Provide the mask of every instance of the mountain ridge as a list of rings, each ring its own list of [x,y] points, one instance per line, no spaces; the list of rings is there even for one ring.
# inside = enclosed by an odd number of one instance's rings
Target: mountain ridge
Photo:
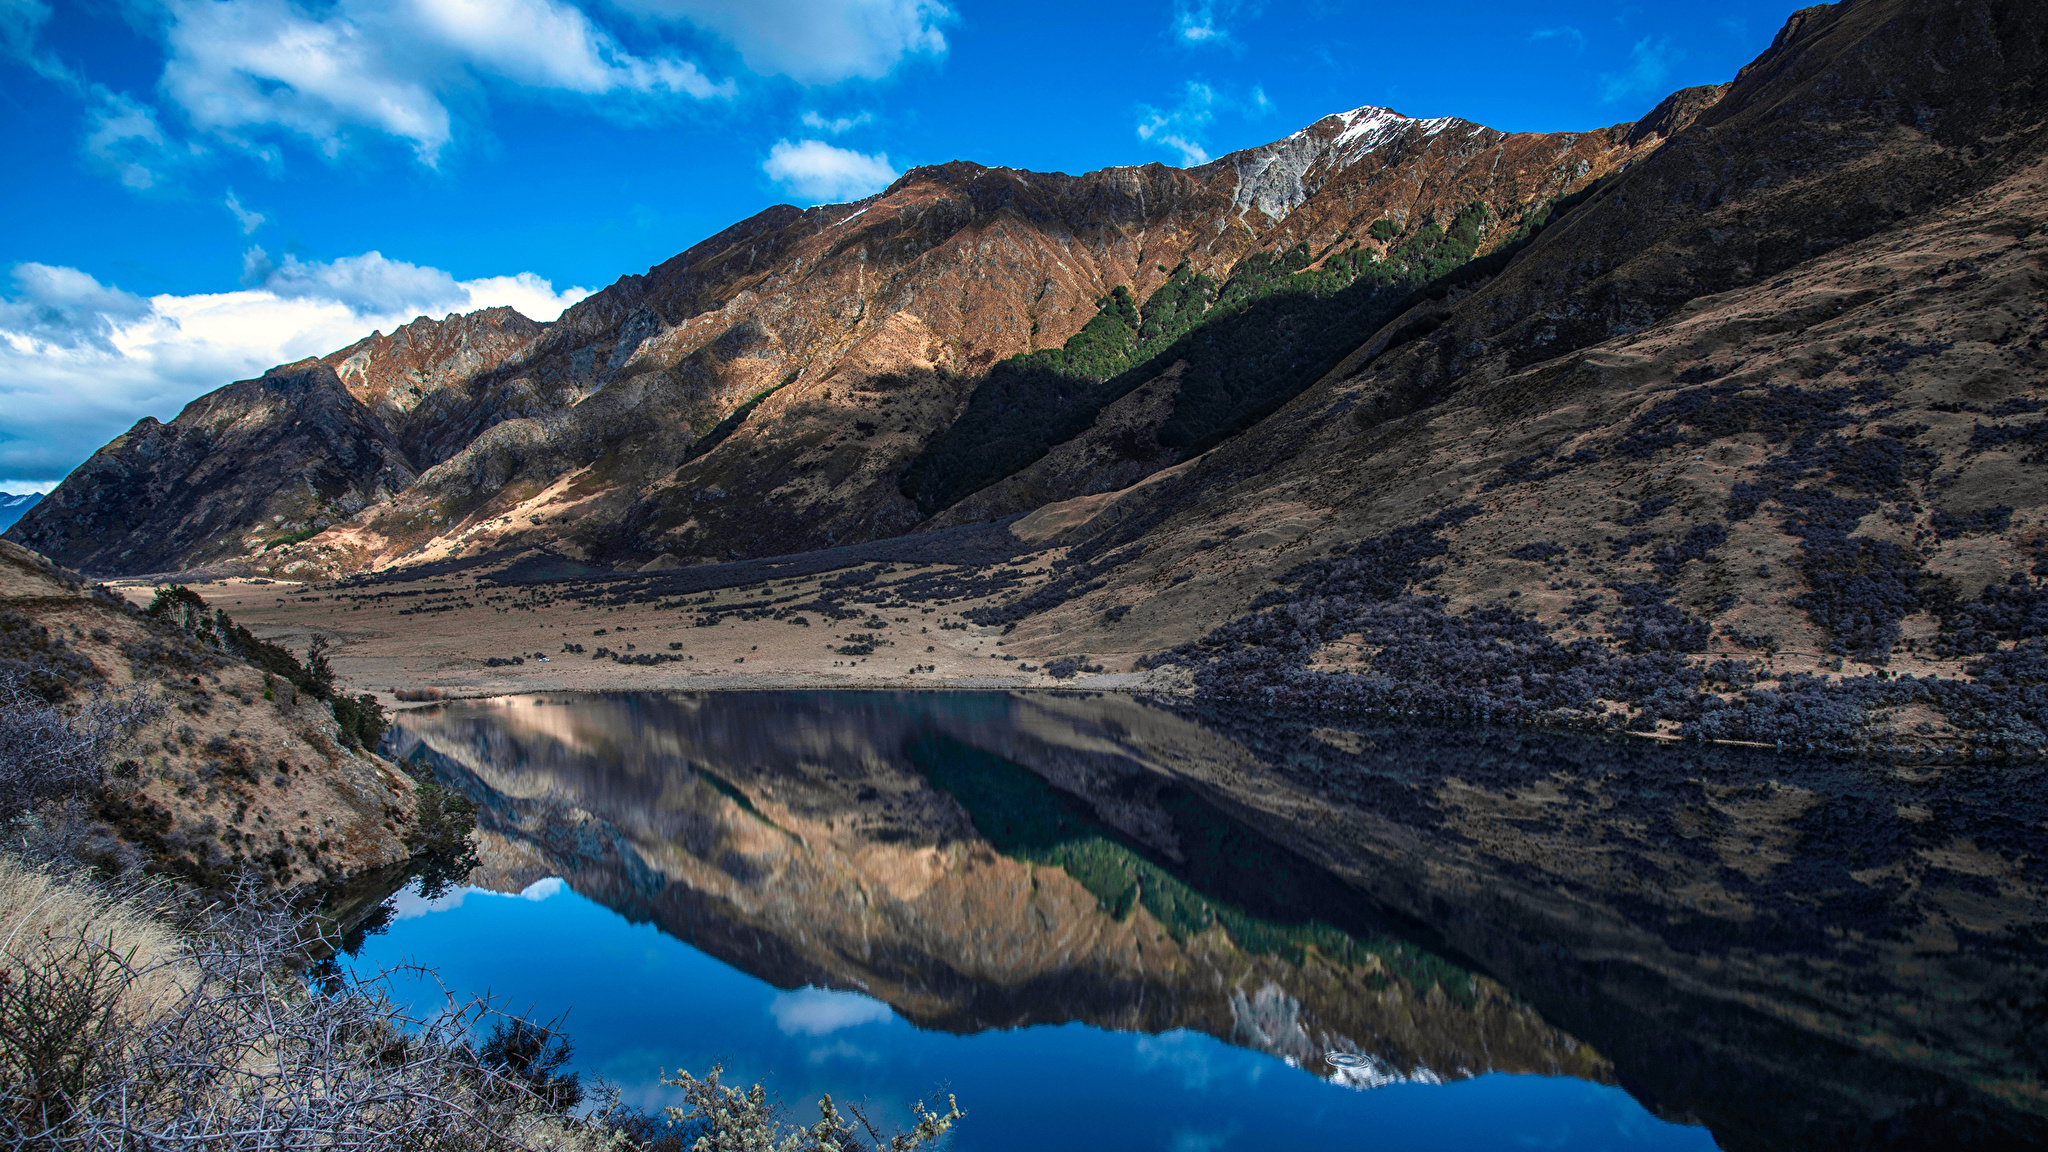
[[[1625,154],[1612,129],[1549,136],[1503,133],[1451,118],[1423,122],[1371,107],[1325,117],[1284,139],[1183,171],[1156,164],[1064,176],[955,162],[912,169],[882,193],[847,205],[767,208],[642,274],[624,276],[545,326],[468,316],[454,337],[408,328],[320,357],[401,441],[407,465],[426,482],[414,501],[377,499],[366,476],[294,508],[252,507],[237,541],[167,525],[80,524],[73,506],[166,502],[155,493],[64,495],[18,538],[90,567],[125,573],[251,559],[266,570],[343,571],[473,547],[432,528],[453,512],[474,538],[481,520],[517,521],[522,504],[504,486],[542,491],[635,434],[605,423],[635,424],[664,468],[642,467],[613,488],[656,485],[687,443],[796,372],[821,415],[862,421],[843,401],[863,380],[915,372],[975,375],[1003,357],[1062,343],[1087,323],[1097,298],[1122,283],[1146,297],[1181,262],[1219,276],[1250,251],[1311,241],[1320,249],[1374,221],[1453,213],[1482,184],[1511,212],[1598,175]],[[891,501],[886,480],[870,467],[836,503],[861,509],[790,509],[776,540],[622,539],[617,521],[675,511],[667,492],[640,501],[610,492],[608,538],[567,543],[602,560],[806,547],[905,530],[923,517]],[[957,386],[917,387],[919,415],[899,453],[916,450],[953,415]],[[419,352],[387,374],[396,344],[450,339],[473,350],[429,362]],[[110,545],[123,531],[151,539],[207,539],[204,547],[146,548],[146,563]],[[329,548],[270,545],[276,538],[351,520]],[[624,384],[632,390],[632,413],[578,410],[600,392]],[[781,452],[797,470],[843,471],[796,444]],[[1481,160],[1513,163],[1506,177],[1474,176]],[[775,504],[773,485],[748,497],[756,514]],[[76,490],[107,471],[99,460],[81,469]],[[758,415],[778,419],[787,396]],[[715,476],[694,488],[734,488]],[[822,437],[791,427],[792,440]],[[45,526],[71,519],[62,536]]]

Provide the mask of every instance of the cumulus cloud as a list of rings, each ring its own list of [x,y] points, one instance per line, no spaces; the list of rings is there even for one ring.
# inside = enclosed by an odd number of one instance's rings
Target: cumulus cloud
[[[1647,95],[1661,96],[1668,93],[1669,78],[1674,66],[1684,57],[1683,51],[1673,51],[1668,37],[1644,37],[1632,46],[1627,64],[1621,71],[1600,75],[1600,90],[1603,101],[1610,102]]]
[[[338,153],[354,130],[369,129],[410,143],[420,160],[431,165],[454,135],[446,94],[487,77],[534,88],[593,95],[684,96],[699,100],[731,95],[732,82],[715,83],[691,62],[672,57],[644,58],[627,52],[581,10],[561,0],[346,0],[311,12],[288,0],[166,0],[163,33],[168,52],[161,88],[196,127],[255,149],[254,133],[275,127],[306,137],[331,156]]]
[[[271,366],[337,350],[378,329],[389,331],[426,311],[464,311],[506,304],[535,319],[550,320],[588,292],[580,287],[557,292],[549,282],[531,273],[458,281],[444,272],[370,254],[329,262],[252,262],[264,272],[252,286],[233,292],[143,298],[72,268],[23,263],[12,270],[13,292],[0,300],[0,474],[41,483],[59,478],[144,414],[167,420],[192,399],[234,380],[254,377]]]
[[[1191,1090],[1202,1090],[1224,1073],[1215,1060],[1217,1043],[1210,1038],[1184,1029],[1175,1029],[1152,1036],[1140,1038],[1135,1045],[1138,1067],[1145,1071],[1164,1070],[1177,1074],[1185,1087]]]
[[[244,255],[242,281],[245,287],[260,288],[284,300],[317,300],[341,303],[359,315],[441,311],[467,298],[466,290],[446,271],[386,258],[377,250],[328,262],[304,262],[289,253],[281,264],[271,260],[262,247],[251,247]]]
[[[684,21],[731,41],[749,68],[760,74],[784,74],[804,84],[827,84],[854,78],[879,79],[909,56],[942,57],[948,46],[940,26],[952,19],[952,12],[936,0],[615,0],[618,6],[651,19]]]
[[[780,1031],[787,1035],[821,1036],[843,1029],[890,1020],[894,1014],[886,1004],[858,993],[807,987],[794,992],[780,994],[771,1001],[769,1009]]]
[[[834,146],[818,140],[789,141],[781,139],[773,147],[762,168],[768,175],[797,196],[814,204],[854,200],[886,188],[900,176],[883,153],[867,154]]]
[[[567,889],[561,878],[549,877],[535,882],[516,894],[507,894],[469,886],[456,887],[431,900],[425,899],[416,885],[408,885],[393,896],[391,901],[395,920],[401,921],[461,908],[471,895],[487,898],[507,898],[538,902],[548,899]]]
[[[1209,85],[1194,81],[1185,83],[1181,101],[1171,110],[1162,110],[1148,105],[1140,106],[1140,116],[1136,129],[1139,139],[1177,153],[1183,167],[1192,167],[1207,163],[1211,157],[1200,141],[1201,134],[1214,121],[1217,95]]]
[[[829,119],[814,111],[807,111],[802,114],[801,121],[806,127],[836,135],[872,122],[872,113],[862,112],[852,117],[841,117]]]
[[[141,320],[151,312],[151,305],[141,297],[99,283],[92,277],[75,269],[25,262],[12,269],[15,292],[12,299],[0,300],[0,330],[57,348],[113,350],[112,335],[119,326]]]

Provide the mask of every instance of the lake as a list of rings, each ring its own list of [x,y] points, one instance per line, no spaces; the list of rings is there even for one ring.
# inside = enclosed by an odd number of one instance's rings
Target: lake
[[[403,712],[394,746],[478,802],[482,868],[439,900],[397,893],[351,960],[359,972],[420,960],[457,993],[491,991],[509,1009],[565,1018],[578,1068],[651,1107],[672,1099],[658,1074],[680,1067],[764,1082],[803,1117],[821,1092],[901,1122],[913,1100],[951,1091],[968,1113],[953,1146],[964,1149],[1366,1147],[1793,1148],[2039,1140],[2044,1130],[2044,826],[2037,770],[1998,766],[1927,768],[1480,728],[1410,728],[1162,705],[1106,693],[758,692],[519,696]]]

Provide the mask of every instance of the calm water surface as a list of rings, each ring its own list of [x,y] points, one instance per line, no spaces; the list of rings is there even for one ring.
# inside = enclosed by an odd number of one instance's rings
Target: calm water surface
[[[952,1091],[967,1111],[958,1149],[1127,1148],[1645,1148],[1911,1146],[1937,1131],[2029,1140],[2040,1133],[2042,1035],[2027,1013],[2043,984],[2034,878],[2039,822],[1992,778],[1919,779],[1890,768],[1680,753],[1511,733],[1327,727],[1313,720],[1177,713],[1124,698],[1043,694],[818,692],[515,697],[406,713],[398,742],[480,803],[484,864],[465,887],[432,902],[402,891],[355,954],[359,971],[420,960],[456,993],[491,991],[511,1009],[567,1016],[580,1070],[605,1077],[648,1106],[669,1101],[658,1072],[723,1064],[735,1080],[760,1080],[803,1113],[825,1091],[901,1120],[913,1098]]]

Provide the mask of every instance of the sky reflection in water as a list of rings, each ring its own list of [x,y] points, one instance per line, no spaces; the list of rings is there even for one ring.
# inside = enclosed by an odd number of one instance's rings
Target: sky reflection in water
[[[489,990],[506,1008],[547,1017],[566,1011],[578,1069],[624,1086],[629,1100],[651,1106],[669,1100],[656,1072],[681,1067],[700,1072],[722,1062],[734,1081],[760,1080],[807,1115],[818,1093],[877,1104],[875,1111],[900,1122],[917,1092],[953,1091],[968,1114],[954,1147],[963,1150],[1078,1148],[1160,1149],[1171,1152],[1292,1147],[1475,1149],[1710,1149],[1715,1143],[1703,1129],[1666,1123],[1649,1114],[1621,1089],[1569,1078],[1492,1074],[1444,1085],[1394,1084],[1363,1092],[1332,1085],[1271,1056],[1186,1030],[1146,1036],[1071,1024],[954,1035],[916,1029],[879,1001],[852,992],[778,989],[645,924],[636,924],[550,878],[514,897],[466,888],[430,904],[404,892],[388,931],[367,939],[354,964],[361,973],[407,960],[425,962],[458,995]]]

